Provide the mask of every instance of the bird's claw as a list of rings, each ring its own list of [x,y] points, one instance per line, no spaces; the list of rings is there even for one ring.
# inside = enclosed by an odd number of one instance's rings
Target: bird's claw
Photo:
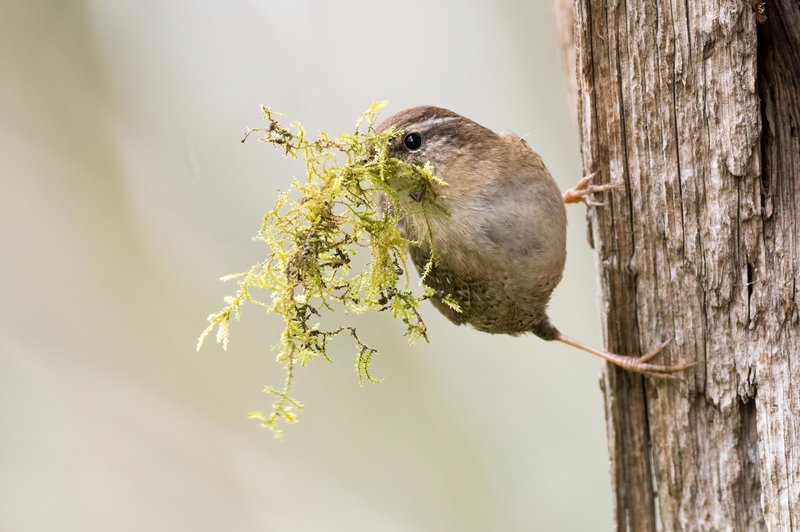
[[[678,363],[671,365],[661,365],[648,363],[649,361],[662,352],[665,347],[670,343],[670,339],[653,350],[640,357],[635,357],[619,355],[609,353],[612,357],[608,358],[607,360],[629,371],[642,374],[654,378],[674,380],[682,380],[683,377],[675,374],[675,373],[687,370],[696,366],[697,362]]]
[[[682,380],[681,376],[675,375],[675,373],[687,370],[697,365],[697,362],[681,363],[670,365],[660,365],[649,362],[668,345],[670,341],[665,342],[653,350],[640,357],[622,355],[608,351],[595,349],[570,339],[559,333],[556,340],[597,356],[623,369],[655,378],[673,380]]]
[[[596,193],[602,192],[623,187],[625,182],[606,183],[599,185],[593,185],[591,184],[598,172],[592,172],[581,179],[575,187],[566,191],[563,195],[563,201],[568,204],[573,203],[582,202],[589,206],[603,206],[604,203],[595,201],[591,196]]]

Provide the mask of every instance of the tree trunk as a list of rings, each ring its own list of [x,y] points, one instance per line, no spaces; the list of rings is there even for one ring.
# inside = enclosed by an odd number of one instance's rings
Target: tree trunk
[[[617,530],[800,530],[800,315],[797,308],[800,279],[800,3],[796,0],[768,0],[766,6],[754,0],[575,0],[574,21],[578,115],[584,170],[597,171],[601,181],[624,181],[625,187],[600,198],[606,205],[589,208],[590,235],[598,260],[607,348],[623,354],[641,354],[672,340],[656,361],[667,363],[694,360],[700,362],[684,381],[651,380],[608,366],[603,375],[611,476],[615,498],[615,522]]]

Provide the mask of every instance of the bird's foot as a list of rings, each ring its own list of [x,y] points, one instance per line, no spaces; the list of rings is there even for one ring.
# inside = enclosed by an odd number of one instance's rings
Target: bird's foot
[[[690,369],[697,365],[697,362],[680,363],[669,365],[662,365],[649,363],[649,361],[659,354],[669,344],[668,340],[650,352],[640,357],[625,356],[607,352],[606,360],[622,368],[632,372],[655,378],[679,380],[683,377],[675,373]]]
[[[649,363],[650,361],[664,349],[669,343],[669,341],[665,342],[655,349],[640,357],[627,356],[595,349],[579,343],[560,335],[557,340],[595,355],[626,370],[655,378],[674,380],[681,380],[682,376],[675,374],[689,369],[697,365],[697,362],[680,363],[671,365],[662,365]]]
[[[566,191],[563,195],[563,201],[568,204],[573,203],[582,202],[590,206],[600,206],[605,204],[595,201],[591,196],[596,193],[619,188],[624,186],[624,182],[608,183],[597,185],[591,184],[597,173],[598,172],[594,172],[582,178],[575,187]]]

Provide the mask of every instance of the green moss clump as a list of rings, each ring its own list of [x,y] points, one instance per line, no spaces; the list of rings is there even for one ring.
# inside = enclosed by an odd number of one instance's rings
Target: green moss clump
[[[324,313],[340,308],[357,314],[370,309],[390,312],[404,323],[409,341],[427,337],[425,325],[418,311],[419,303],[433,294],[426,286],[418,296],[409,289],[406,247],[420,243],[407,240],[397,226],[404,213],[398,194],[435,183],[445,184],[432,174],[430,166],[414,166],[388,155],[389,142],[399,133],[392,129],[378,133],[374,128],[385,101],[374,104],[358,119],[354,133],[333,137],[322,131],[317,139],[310,139],[301,125],[295,121],[287,129],[278,120],[278,115],[266,106],[262,107],[267,126],[248,130],[242,143],[253,133],[263,134],[260,140],[280,148],[285,156],[303,159],[306,169],[306,179],[293,181],[288,191],[280,193],[273,208],[265,215],[256,239],[265,242],[269,249],[268,257],[243,273],[225,276],[222,280],[238,280],[236,294],[225,298],[226,308],[208,317],[209,324],[196,342],[199,350],[206,336],[216,328],[216,340],[227,349],[231,318],[238,319],[245,303],[255,304],[282,317],[284,324],[276,360],[285,367],[286,375],[282,388],[266,387],[265,391],[274,397],[271,413],[254,412],[249,415],[280,437],[280,422],[295,423],[302,404],[290,395],[296,368],[320,357],[331,360],[326,347],[332,337],[344,333],[352,337],[357,351],[355,367],[359,381],[377,382],[370,372],[370,364],[376,351],[361,340],[356,329],[348,326],[325,330],[317,320]],[[443,212],[433,195],[429,194],[414,208],[430,214]],[[350,266],[353,258],[362,251],[370,255],[365,269],[357,271]]]

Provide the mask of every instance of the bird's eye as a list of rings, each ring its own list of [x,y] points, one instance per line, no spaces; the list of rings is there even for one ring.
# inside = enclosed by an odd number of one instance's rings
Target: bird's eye
[[[409,150],[414,151],[419,149],[422,143],[422,139],[419,133],[410,133],[404,137],[404,144]]]

